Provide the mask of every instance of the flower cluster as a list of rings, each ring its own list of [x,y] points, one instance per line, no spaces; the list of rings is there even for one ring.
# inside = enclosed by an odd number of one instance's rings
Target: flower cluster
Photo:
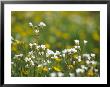
[[[24,54],[21,53],[16,55],[12,58],[12,76],[25,76],[48,77],[84,77],[95,76],[95,77],[99,76],[99,63],[100,62],[96,61],[96,55],[94,53],[90,53],[84,52],[81,46],[79,45],[81,44],[79,40],[74,40],[74,44],[75,43],[73,47],[69,49],[65,49],[61,51],[56,50],[55,52],[47,48],[45,45],[41,44],[41,45],[35,42],[31,43],[28,43],[29,51],[25,51],[27,52]],[[46,26],[47,25],[43,22],[41,22],[36,26],[34,26],[30,21],[29,25],[30,27],[34,28],[35,33],[39,33],[40,28],[42,28]],[[86,46],[88,42],[89,41],[85,40],[83,41],[83,45],[85,48],[86,50]],[[14,40],[13,37],[12,40]],[[13,41],[12,43],[14,43]]]

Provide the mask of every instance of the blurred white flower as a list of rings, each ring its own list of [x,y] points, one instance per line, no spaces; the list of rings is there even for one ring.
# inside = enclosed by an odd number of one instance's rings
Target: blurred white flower
[[[64,73],[60,72],[56,73],[58,74],[58,77],[63,77],[64,75]]]
[[[30,62],[32,66],[34,66],[34,62],[31,60]]]
[[[78,62],[81,62],[81,56],[78,56]]]
[[[54,55],[54,52],[51,50],[47,49],[46,57],[49,57],[50,55]]]
[[[83,54],[83,58],[86,58],[90,60],[91,59],[90,54]]]
[[[67,49],[65,49],[61,52],[64,54],[68,53],[67,52]]]
[[[62,54],[63,57],[65,57],[65,54]]]
[[[80,46],[75,46],[76,49],[80,49]]]
[[[45,27],[47,25],[43,22],[41,22],[37,25],[41,27]]]
[[[86,60],[86,64],[90,64],[90,61],[88,60]]]
[[[29,26],[32,27],[33,26],[32,22],[29,22]]]
[[[39,30],[35,30],[35,33],[39,33]]]
[[[38,44],[34,43],[32,44],[36,46]]]
[[[20,55],[15,55],[16,58],[21,57],[23,57],[23,54],[18,54]]]
[[[94,69],[95,72],[98,72],[98,69]]]
[[[74,40],[76,45],[79,45],[79,40]]]
[[[95,54],[91,53],[91,57],[95,57]]]
[[[31,43],[29,43],[29,45],[32,49],[33,44]]]
[[[56,50],[55,55],[60,55],[60,53],[61,52],[57,51]]]
[[[40,64],[36,67],[42,67],[44,65]]]
[[[69,73],[70,77],[74,77],[76,75],[73,73]]]
[[[93,66],[94,65],[97,64],[97,61],[92,60],[91,62]]]
[[[51,78],[52,77],[56,77],[56,73],[54,72],[52,73],[50,73]]]
[[[86,45],[88,41],[86,40],[84,40],[84,45]]]
[[[44,50],[46,49],[46,46],[44,45],[39,46]]]
[[[28,53],[30,54],[28,55],[33,55],[33,51],[32,51]]]

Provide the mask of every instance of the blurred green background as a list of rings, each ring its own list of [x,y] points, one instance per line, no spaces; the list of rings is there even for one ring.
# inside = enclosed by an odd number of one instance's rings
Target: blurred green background
[[[95,53],[99,59],[100,49],[100,12],[98,11],[12,11],[11,14],[11,24],[12,22],[11,31],[12,32],[11,35],[16,39],[21,41],[30,42],[28,43],[32,42],[33,35],[32,30],[29,26],[28,23],[31,22],[35,25],[42,21],[47,25],[44,30],[43,29],[41,33],[40,31],[40,37],[39,44],[46,44],[46,45],[48,48],[54,50],[52,51],[58,50],[60,51],[66,48],[70,48],[74,46],[74,40],[76,39],[80,40],[80,45],[83,46],[83,40],[87,40],[88,42],[87,47],[86,49],[88,53],[91,52]]]

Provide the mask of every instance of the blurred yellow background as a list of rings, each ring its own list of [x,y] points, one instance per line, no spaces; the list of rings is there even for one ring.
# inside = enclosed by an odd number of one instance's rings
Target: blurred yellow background
[[[52,51],[58,50],[60,51],[66,48],[70,48],[74,46],[74,40],[76,39],[80,40],[80,45],[83,46],[83,40],[87,40],[88,41],[87,48],[87,52],[92,52],[96,54],[98,59],[99,59],[100,49],[100,12],[98,11],[12,11],[11,14],[11,24],[12,22],[11,31],[12,32],[11,34],[14,38],[15,39],[22,41],[31,43],[32,41],[33,36],[31,35],[33,34],[32,32],[33,30],[29,27],[28,23],[31,22],[35,25],[42,21],[47,25],[44,30],[43,29],[41,33],[40,31],[40,37],[39,44],[45,44],[48,48],[54,50]]]

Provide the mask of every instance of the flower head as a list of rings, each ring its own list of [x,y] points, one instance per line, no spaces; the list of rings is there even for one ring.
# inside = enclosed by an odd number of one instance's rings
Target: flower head
[[[43,22],[41,22],[37,25],[41,27],[45,27],[47,25]]]
[[[79,45],[79,40],[74,40],[76,45]]]
[[[32,27],[33,27],[33,26],[32,22],[29,22],[29,26]]]
[[[84,40],[84,45],[86,45],[88,41],[86,40]]]

